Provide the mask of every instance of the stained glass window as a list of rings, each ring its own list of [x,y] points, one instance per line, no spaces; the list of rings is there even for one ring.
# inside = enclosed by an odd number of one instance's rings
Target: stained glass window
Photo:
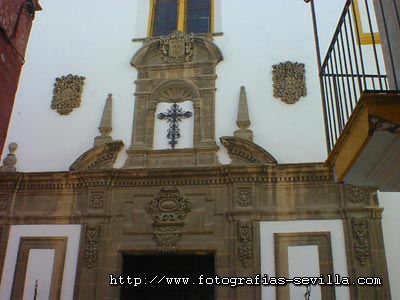
[[[210,17],[211,5],[210,0],[188,0],[187,6],[186,19],[186,31],[194,33],[206,33],[210,32]]]
[[[170,33],[175,30],[176,30],[177,26],[178,8],[177,4],[177,0],[157,0],[156,3],[154,15],[153,32],[153,36],[157,36],[166,35]]]

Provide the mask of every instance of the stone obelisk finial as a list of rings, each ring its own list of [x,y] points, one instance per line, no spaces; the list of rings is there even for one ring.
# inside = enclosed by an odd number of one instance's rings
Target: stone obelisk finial
[[[98,128],[101,135],[96,137],[94,143],[94,147],[108,143],[113,141],[111,136],[110,135],[110,134],[112,130],[112,94],[110,93],[106,101],[103,112],[102,118],[100,124]]]
[[[249,127],[251,123],[249,117],[247,101],[246,91],[244,86],[241,86],[238,111],[237,120],[236,124],[240,128],[234,132],[234,136],[240,138],[252,141],[253,139],[253,133],[251,129],[249,129]]]
[[[15,166],[17,162],[17,159],[15,155],[15,151],[17,148],[17,144],[15,143],[10,143],[8,149],[9,147],[9,153],[3,160],[3,166],[0,167],[0,172],[16,172],[16,168]]]

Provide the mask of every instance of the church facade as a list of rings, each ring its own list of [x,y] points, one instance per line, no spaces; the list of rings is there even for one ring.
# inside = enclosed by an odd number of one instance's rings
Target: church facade
[[[114,9],[105,1],[86,3],[41,0],[43,22],[34,25],[30,50],[22,77],[7,141],[11,144],[0,177],[0,256],[1,274],[0,299],[370,299],[395,299],[397,289],[391,268],[395,244],[386,236],[384,208],[397,208],[391,200],[399,196],[379,193],[376,187],[357,186],[336,182],[331,169],[325,163],[323,123],[314,43],[309,6],[301,1],[292,4],[260,1],[242,6],[242,1],[125,1]],[[329,24],[320,25],[328,34],[334,31],[340,9],[327,5],[319,12]],[[273,280],[314,277],[324,284],[283,284]],[[188,284],[170,284],[170,278],[189,278]],[[75,22],[89,11],[87,22]],[[38,52],[47,57],[45,62],[40,61]],[[256,25],[266,16],[265,26]],[[328,39],[321,38],[321,45],[328,45]],[[396,222],[389,213],[386,222]]]

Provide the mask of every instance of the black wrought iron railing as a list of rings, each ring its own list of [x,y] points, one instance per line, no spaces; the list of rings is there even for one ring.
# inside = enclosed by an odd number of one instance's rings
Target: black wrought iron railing
[[[345,127],[361,95],[368,92],[384,93],[390,90],[384,64],[384,59],[377,30],[377,22],[375,18],[371,0],[347,0],[325,57],[322,61],[320,60],[318,35],[316,26],[314,5],[312,8],[317,50],[320,70],[319,71],[324,113],[327,147],[330,154]],[[360,9],[361,4],[363,9],[360,15]]]

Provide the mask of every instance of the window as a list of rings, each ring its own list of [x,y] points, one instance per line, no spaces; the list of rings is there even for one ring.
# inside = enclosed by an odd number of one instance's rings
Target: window
[[[213,0],[149,0],[151,1],[149,25],[149,36],[159,36],[168,34],[175,30],[185,31],[198,34],[199,33],[205,33],[212,32],[213,28],[212,18],[213,12]]]
[[[178,10],[177,1],[175,0],[157,0],[155,6],[153,28],[153,35],[158,36],[167,34],[171,32],[177,28],[177,19],[178,13],[177,8]]]

